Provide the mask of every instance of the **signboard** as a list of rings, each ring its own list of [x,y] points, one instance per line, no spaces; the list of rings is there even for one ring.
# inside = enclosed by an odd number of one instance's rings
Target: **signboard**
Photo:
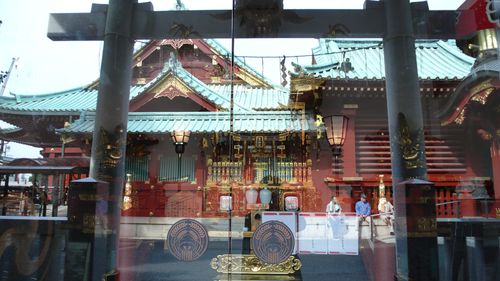
[[[297,222],[296,213],[294,212],[267,212],[267,211],[262,213],[262,223],[263,223],[274,220],[277,221],[284,223],[292,232],[294,236],[295,242],[294,251],[293,249],[293,254],[297,254]]]
[[[315,213],[301,212],[298,216],[298,253],[303,254],[328,254],[327,223],[328,222],[326,213]]]
[[[341,255],[359,255],[359,229],[358,218],[354,215],[342,215],[328,214],[327,232],[328,246],[328,254]]]

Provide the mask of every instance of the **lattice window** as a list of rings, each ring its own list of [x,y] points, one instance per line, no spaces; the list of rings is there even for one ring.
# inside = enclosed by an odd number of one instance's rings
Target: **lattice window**
[[[128,174],[132,174],[132,181],[145,181],[149,179],[149,160],[147,156],[143,157],[127,157],[125,161],[125,173]]]
[[[190,157],[182,157],[182,159],[180,179],[179,180],[178,163],[178,156],[172,156],[168,157],[161,157],[160,162],[159,181],[186,181],[191,182],[195,181],[195,170],[196,162],[194,158]]]

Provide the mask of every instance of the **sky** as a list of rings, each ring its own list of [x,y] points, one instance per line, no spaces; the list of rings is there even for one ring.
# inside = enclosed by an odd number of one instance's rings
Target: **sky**
[[[9,80],[4,95],[12,93],[21,94],[35,94],[55,92],[83,86],[95,80],[99,76],[102,42],[95,41],[85,42],[54,42],[47,38],[48,18],[50,13],[90,12],[91,3],[107,3],[107,1],[75,0],[0,0],[0,19],[2,23],[0,27],[0,70],[7,71],[13,58],[18,58]],[[235,41],[235,54],[242,56],[289,56],[310,54],[317,41],[313,39],[244,39]],[[284,0],[285,9],[302,9],[306,8],[315,9],[331,8],[344,9],[362,9],[364,0]],[[246,62],[251,65],[259,72],[271,78],[275,83],[279,83],[279,59],[247,59]],[[186,7],[191,10],[218,9],[231,9],[231,0],[183,0]],[[7,155],[14,157],[39,157],[39,149],[26,147],[11,143]],[[465,0],[428,0],[430,10],[456,10]],[[176,0],[152,0],[155,10],[168,10],[174,8]],[[310,64],[310,57],[295,61],[303,64]],[[222,44],[230,50],[230,40],[221,40]]]

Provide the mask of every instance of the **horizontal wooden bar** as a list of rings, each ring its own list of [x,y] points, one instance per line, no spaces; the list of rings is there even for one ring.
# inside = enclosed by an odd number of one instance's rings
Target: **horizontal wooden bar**
[[[242,18],[247,13],[237,13],[234,38],[322,38],[335,37],[364,38],[380,38],[384,36],[386,26],[385,19],[385,11],[382,4],[369,4],[365,10],[284,10],[275,15],[271,16],[271,20],[263,28],[255,26],[250,18]],[[135,39],[220,38],[231,38],[231,10],[181,11],[149,11],[145,9],[135,9],[131,36]],[[51,14],[49,20],[48,37],[53,40],[103,40],[106,16],[106,9],[102,7],[90,13]],[[431,11],[413,3],[412,8],[415,38],[444,39],[455,38],[455,20],[457,15],[455,11]],[[261,11],[263,17],[266,11]]]

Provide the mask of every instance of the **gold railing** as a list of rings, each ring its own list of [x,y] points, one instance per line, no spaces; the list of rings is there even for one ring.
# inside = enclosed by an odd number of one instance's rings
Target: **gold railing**
[[[209,161],[207,168],[208,169],[207,174],[207,184],[214,183],[228,183],[231,181],[235,181],[239,182],[243,180],[243,162],[228,162],[230,161],[213,162]]]
[[[251,169],[244,166],[243,162],[231,162],[227,161],[213,162],[209,160],[207,164],[207,184],[222,184],[232,182],[240,182],[248,184],[255,183],[275,184],[290,183],[308,183],[312,182],[312,161],[308,160],[305,162],[288,162],[282,161],[256,162],[252,163]]]

